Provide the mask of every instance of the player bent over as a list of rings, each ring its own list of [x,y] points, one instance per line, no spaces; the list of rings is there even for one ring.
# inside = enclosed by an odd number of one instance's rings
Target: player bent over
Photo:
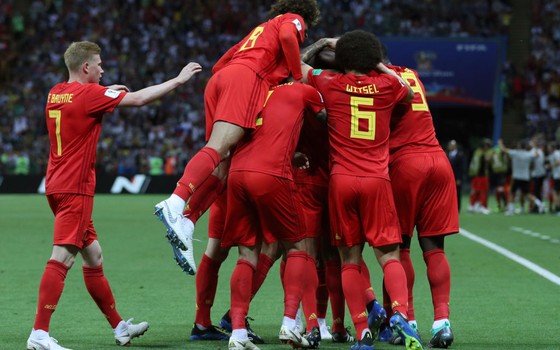
[[[318,339],[313,340],[313,345],[295,330],[297,309],[302,298],[308,257],[303,239],[305,231],[300,208],[295,197],[297,189],[293,180],[291,164],[303,120],[304,113],[316,114],[324,111],[322,99],[316,90],[309,86],[299,83],[288,83],[274,88],[269,95],[265,108],[257,121],[256,128],[250,138],[241,142],[233,157],[228,179],[227,206],[228,210],[222,246],[238,245],[239,249],[238,261],[231,278],[231,309],[232,333],[229,343],[229,350],[258,349],[248,338],[245,323],[251,297],[254,276],[259,257],[261,240],[269,243],[280,240],[286,252],[286,262],[284,276],[284,317],[279,335],[279,339],[296,347],[318,347]]]
[[[106,87],[99,85],[103,72],[99,45],[85,41],[72,43],[63,56],[69,72],[69,81],[55,85],[48,94],[46,109],[46,122],[51,144],[46,179],[46,195],[55,218],[53,247],[51,256],[47,263],[40,283],[37,310],[33,329],[27,342],[27,349],[42,350],[65,350],[49,334],[50,320],[62,293],[67,272],[72,266],[78,253],[82,256],[84,281],[88,291],[112,327],[118,345],[128,345],[132,339],[146,333],[149,323],[132,324],[132,319],[124,321],[116,310],[114,298],[102,267],[103,255],[92,220],[93,200],[96,180],[95,176],[96,150],[104,114],[120,107],[139,107],[158,99],[186,82],[202,69],[198,63],[190,63],[182,69],[178,76],[163,83],[145,88],[136,92],[130,92],[123,84]]]

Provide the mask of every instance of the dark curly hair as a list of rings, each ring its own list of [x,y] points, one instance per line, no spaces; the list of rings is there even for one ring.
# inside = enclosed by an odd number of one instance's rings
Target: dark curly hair
[[[336,44],[335,55],[337,65],[344,70],[353,70],[362,73],[367,73],[375,69],[378,63],[382,62],[381,43],[374,34],[361,30],[355,30],[346,33],[339,38]]]
[[[317,24],[319,20],[320,11],[316,0],[279,0],[274,4],[272,5],[268,15],[269,18],[273,18],[279,15],[287,13],[292,13],[300,15],[303,19],[307,26],[313,26]]]

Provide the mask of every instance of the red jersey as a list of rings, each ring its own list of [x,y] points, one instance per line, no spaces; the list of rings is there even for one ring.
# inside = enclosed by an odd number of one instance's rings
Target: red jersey
[[[390,118],[395,104],[407,96],[408,88],[402,84],[394,76],[372,72],[367,76],[358,76],[351,74],[334,73],[317,69],[309,72],[308,80],[312,86],[315,86],[324,97],[327,110],[330,148],[331,175],[338,174],[380,177],[388,179],[388,145]]]
[[[254,28],[248,35],[232,48],[221,58],[213,69],[213,73],[227,65],[234,64],[242,64],[250,68],[258,75],[272,86],[277,85],[290,75],[290,70],[287,59],[283,51],[279,37],[280,29],[284,24],[288,24],[293,25],[294,35],[297,35],[297,40],[299,44],[303,43],[305,36],[305,28],[303,18],[297,14],[287,13],[276,17]],[[298,67],[299,67],[299,52],[296,51]]]
[[[302,153],[309,158],[310,167],[304,170],[298,169],[294,169],[294,182],[299,183],[313,184],[320,186],[328,186],[329,145],[327,124],[312,116],[307,115],[304,119],[303,125],[301,130],[299,142],[295,150]]]
[[[391,122],[390,149],[391,159],[395,156],[412,152],[425,152],[442,150],[436,137],[432,116],[427,103],[425,89],[418,76],[417,72],[409,68],[396,66],[388,66],[406,81],[407,81],[414,93],[414,98],[411,103],[401,104],[397,104],[394,110]]]
[[[46,178],[46,194],[63,193],[69,193],[89,195],[94,196],[96,180],[95,175],[96,153],[96,148],[101,129],[102,116],[106,112],[111,112],[116,107],[126,94],[126,92],[112,90],[97,84],[81,84],[77,82],[69,83],[63,82],[54,86],[49,93],[46,106],[46,122],[50,140],[50,152]]]
[[[310,86],[299,83],[287,83],[276,87],[270,90],[268,99],[262,112],[257,120],[257,125],[254,132],[238,144],[232,160],[230,171],[254,171],[289,179],[293,179],[291,162],[298,140],[305,112],[316,114],[324,108],[322,97],[316,90]]]

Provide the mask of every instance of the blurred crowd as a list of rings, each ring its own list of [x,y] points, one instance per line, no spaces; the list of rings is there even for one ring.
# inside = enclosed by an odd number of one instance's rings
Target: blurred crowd
[[[200,62],[205,71],[176,92],[149,106],[134,110],[120,109],[106,117],[98,149],[98,171],[110,174],[131,175],[140,172],[156,175],[181,173],[186,162],[203,144],[204,126],[203,92],[213,64],[231,46],[241,39],[252,27],[266,19],[272,0],[196,0],[188,1],[132,0],[119,1],[5,0],[0,5],[0,165],[0,174],[43,174],[46,169],[49,145],[44,118],[44,109],[47,93],[53,85],[66,79],[67,75],[62,55],[72,41],[88,40],[100,43],[105,73],[101,84],[125,84],[132,90],[163,81],[177,74],[183,65],[190,61]],[[364,29],[382,36],[444,36],[451,37],[506,35],[512,12],[507,0],[429,0],[421,2],[413,0],[318,0],[322,11],[320,24],[309,31],[308,44],[323,36],[335,36],[352,29]],[[538,113],[557,118],[558,99],[558,39],[560,34],[558,1],[544,3],[536,14],[533,36],[534,57],[522,87],[527,106],[533,106]]]

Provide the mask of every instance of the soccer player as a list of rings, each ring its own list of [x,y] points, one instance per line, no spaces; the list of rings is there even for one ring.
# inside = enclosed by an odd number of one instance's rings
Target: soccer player
[[[279,335],[281,341],[290,343],[298,347],[317,347],[319,339],[314,337],[304,338],[295,331],[295,319],[297,310],[302,297],[305,280],[305,271],[309,257],[305,249],[304,236],[305,232],[301,209],[295,197],[297,191],[292,174],[292,162],[305,112],[324,117],[324,106],[320,94],[310,86],[296,82],[281,85],[272,89],[262,112],[256,122],[256,128],[249,138],[241,142],[234,153],[228,178],[227,193],[227,214],[222,246],[227,247],[237,245],[239,252],[238,261],[231,278],[231,308],[232,334],[229,341],[229,350],[258,349],[248,338],[245,321],[248,311],[254,276],[259,257],[261,240],[269,244],[279,239],[286,252],[286,259],[284,277],[284,316]]]
[[[206,184],[214,170],[223,159],[228,156],[231,150],[241,139],[247,130],[255,129],[255,120],[263,105],[270,87],[277,85],[291,74],[296,81],[302,79],[299,46],[305,39],[307,27],[313,25],[318,21],[319,11],[316,0],[278,0],[272,7],[269,13],[270,20],[257,26],[243,39],[224,54],[213,68],[213,74],[208,83],[204,94],[206,115],[206,136],[207,144],[189,161],[175,190],[168,199],[156,204],[156,214],[166,227],[170,238],[170,243],[182,252],[194,274],[196,270],[192,249],[193,222],[183,216],[184,205],[195,191],[201,192],[201,196],[210,195],[213,190],[212,184]],[[207,208],[190,208],[203,213]]]
[[[426,265],[428,281],[430,286],[434,310],[434,319],[429,347],[446,348],[454,341],[449,321],[450,279],[450,268],[444,249],[444,239],[446,235],[455,233],[459,231],[456,183],[449,160],[437,140],[432,117],[427,103],[425,89],[416,71],[405,67],[388,66],[410,85],[414,93],[414,98],[410,104],[398,104],[393,112],[389,142],[390,150],[390,161],[389,166],[392,189],[398,215],[403,242],[400,247],[400,259],[407,276],[408,290],[408,309],[409,323],[417,332],[417,324],[415,320],[412,292],[415,278],[413,266],[410,257],[410,245],[415,227]]]
[[[532,142],[524,140],[519,143],[519,149],[508,149],[500,138],[498,144],[501,150],[510,156],[512,163],[512,180],[511,191],[508,198],[508,203],[505,215],[510,216],[515,213],[514,206],[517,192],[520,191],[520,212],[524,211],[525,198],[527,197],[530,202],[539,208],[543,208],[544,206],[542,202],[529,191],[530,183],[530,166],[534,159],[538,157],[538,154],[533,147]]]
[[[407,349],[423,349],[420,340],[407,322],[407,295],[406,276],[399,259],[398,244],[402,241],[388,174],[389,146],[389,128],[391,113],[397,102],[411,100],[414,95],[409,86],[381,63],[381,44],[373,34],[358,30],[343,34],[336,43],[335,53],[336,61],[344,73],[336,73],[304,67],[304,75],[312,86],[316,87],[324,96],[327,110],[331,153],[331,165],[329,189],[329,208],[333,241],[338,247],[342,262],[342,281],[344,293],[355,328],[358,341],[351,349],[373,350],[373,339],[368,323],[361,272],[363,242],[368,242],[373,248],[378,261],[383,270],[385,284],[393,302],[393,313],[390,323],[406,341]],[[332,45],[325,39],[323,46]]]
[[[492,155],[491,140],[486,138],[481,141],[480,146],[475,149],[469,165],[469,175],[471,178],[471,190],[468,210],[471,212],[484,214],[486,215],[490,213],[488,206],[489,180],[489,166]]]
[[[163,83],[132,92],[124,85],[103,86],[99,84],[103,72],[99,46],[93,42],[84,41],[71,44],[63,55],[69,74],[69,80],[55,85],[48,94],[46,108],[46,122],[51,144],[46,179],[46,193],[48,202],[55,217],[53,247],[51,256],[47,263],[40,283],[38,303],[34,326],[27,342],[27,349],[44,350],[65,350],[49,334],[49,322],[62,293],[67,272],[72,266],[78,253],[82,255],[84,281],[88,291],[114,330],[117,345],[128,345],[132,339],[141,335],[148,329],[148,323],[133,324],[130,320],[124,321],[116,310],[114,298],[102,267],[102,252],[92,220],[93,200],[96,181],[95,173],[96,147],[100,133],[104,113],[123,107],[139,107],[158,99],[186,82],[202,69],[198,63],[188,63],[176,77]]]

